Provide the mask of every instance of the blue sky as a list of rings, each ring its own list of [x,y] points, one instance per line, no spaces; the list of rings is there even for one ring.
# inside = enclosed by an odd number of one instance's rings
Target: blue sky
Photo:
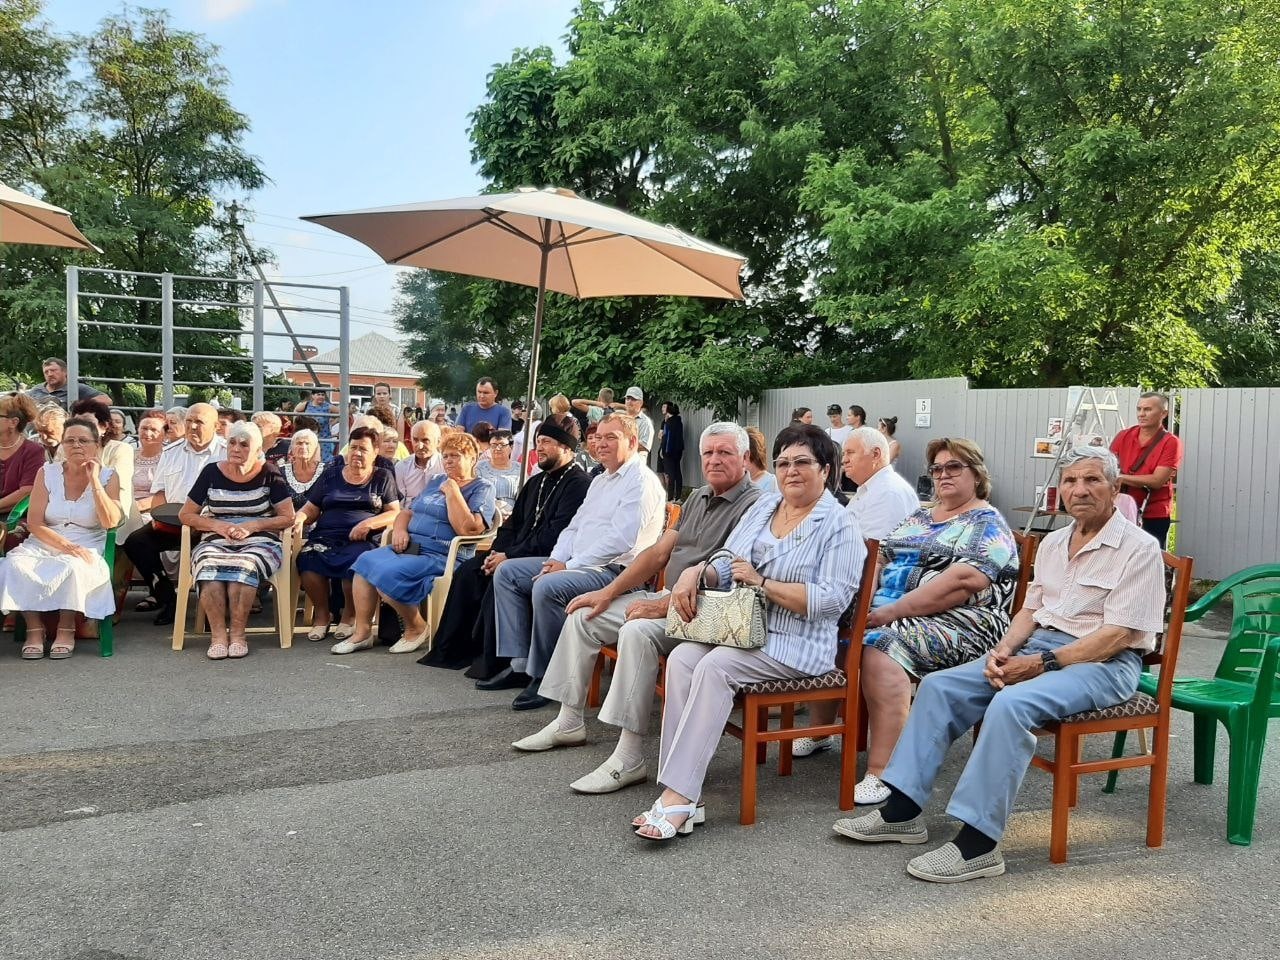
[[[470,161],[467,114],[482,101],[487,73],[518,47],[552,46],[558,51],[577,0],[173,0],[139,5],[168,10],[177,27],[202,33],[217,46],[231,79],[230,100],[252,123],[246,147],[258,157],[272,183],[253,197],[254,221],[248,226],[252,239],[276,250],[279,276],[350,287],[355,336],[372,330],[395,337],[388,311],[393,298],[395,272],[362,245],[295,218],[301,215],[474,194],[483,186]],[[46,0],[46,15],[60,31],[88,32],[105,16],[121,11],[120,2]]]

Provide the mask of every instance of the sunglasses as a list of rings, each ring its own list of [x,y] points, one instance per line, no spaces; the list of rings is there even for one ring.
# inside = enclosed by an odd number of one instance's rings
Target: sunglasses
[[[928,467],[928,473],[932,478],[936,479],[940,477],[955,478],[962,474],[968,467],[968,465],[958,460],[954,460],[941,464],[933,464]]]

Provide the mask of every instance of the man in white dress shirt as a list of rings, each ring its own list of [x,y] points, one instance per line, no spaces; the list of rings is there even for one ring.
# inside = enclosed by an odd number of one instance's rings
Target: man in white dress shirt
[[[639,452],[636,422],[629,416],[611,413],[599,422],[596,435],[600,460],[606,471],[594,479],[581,506],[557,540],[550,556],[507,559],[493,575],[498,656],[512,658],[511,670],[528,674],[529,683],[512,704],[515,710],[543,707],[552,701],[539,695],[540,683],[565,623],[567,604],[577,596],[606,586],[644,550],[656,541],[664,528],[666,495],[660,479],[646,466]]]
[[[922,814],[951,743],[981,723],[982,728],[946,809],[962,825],[954,840],[908,862],[907,873],[924,880],[949,883],[1004,874],[1005,864],[999,845],[1015,800],[1036,747],[1035,729],[1072,715],[1125,703],[1136,691],[1144,654],[1155,649],[1155,634],[1163,628],[1165,586],[1160,544],[1122,516],[1113,504],[1120,488],[1118,461],[1106,448],[1079,446],[1063,457],[1058,492],[1073,523],[1047,534],[1036,556],[1034,577],[1021,608],[994,649],[974,661],[927,675],[922,681],[907,722],[881,779],[891,791],[884,806],[866,815],[836,822],[835,831],[862,842],[926,843],[930,837]]]
[[[846,476],[859,486],[847,507],[857,520],[863,536],[868,539],[882,540],[906,518],[921,507],[916,490],[890,467],[888,441],[877,429],[864,426],[851,429],[844,442],[842,466]],[[839,737],[805,738],[793,742],[793,757],[806,757],[839,744]],[[823,725],[834,722],[837,706],[834,701],[824,701],[810,705],[810,725]]]
[[[164,449],[155,470],[151,486],[151,497],[137,500],[139,510],[153,514],[167,503],[175,508],[171,523],[161,523],[159,529],[155,520],[133,532],[122,546],[139,573],[152,589],[152,594],[161,605],[154,622],[159,625],[172,624],[174,615],[176,592],[163,567],[160,553],[181,548],[181,528],[177,526],[176,509],[185,503],[189,491],[206,465],[226,458],[226,440],[216,435],[218,412],[209,404],[197,403],[188,408],[184,424],[185,439]]]
[[[914,487],[893,470],[889,462],[890,451],[887,439],[877,429],[865,426],[853,429],[844,441],[842,465],[846,476],[858,485],[857,493],[851,498],[847,508],[855,515],[865,538],[882,540],[908,516],[920,508],[920,501]]]
[[[438,451],[440,439],[439,425],[431,421],[418,421],[411,427],[412,455],[396,462],[394,471],[396,482],[402,496],[402,509],[409,509],[414,499],[422,494],[429,480],[434,476],[444,473],[441,457]]]

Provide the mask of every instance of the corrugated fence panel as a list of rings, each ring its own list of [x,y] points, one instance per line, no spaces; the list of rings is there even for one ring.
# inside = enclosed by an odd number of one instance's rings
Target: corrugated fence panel
[[[1216,580],[1255,563],[1280,562],[1280,445],[1274,440],[1280,418],[1280,388],[1250,389],[1181,390],[1178,432],[1185,446],[1184,462],[1177,481],[1176,551],[1196,558],[1196,577]],[[1036,486],[1046,482],[1054,461],[1032,457],[1034,438],[1045,435],[1050,417],[1068,417],[1066,388],[991,390],[970,390],[962,377],[932,380],[821,386],[766,391],[759,405],[743,411],[740,423],[758,423],[770,444],[797,406],[811,407],[816,425],[827,427],[826,407],[833,403],[863,405],[873,427],[880,417],[898,416],[897,438],[904,448],[896,469],[912,483],[923,472],[925,447],[932,437],[967,436],[983,447],[993,479],[993,501],[1017,530],[1024,526],[1028,515],[1012,508],[1032,505]],[[697,445],[698,435],[712,419],[709,411],[687,411],[684,471],[689,487],[702,483]],[[1140,389],[1117,388],[1118,416],[1104,414],[1109,433],[1121,422],[1132,425]],[[930,427],[915,427],[916,401],[931,400]]]
[[[1196,577],[1216,580],[1254,564],[1280,562],[1280,447],[1275,443],[1276,423],[1280,415],[1280,388],[1183,390],[1180,435],[1184,442],[1184,461],[1178,477],[1177,512],[1177,552],[1194,556]]]

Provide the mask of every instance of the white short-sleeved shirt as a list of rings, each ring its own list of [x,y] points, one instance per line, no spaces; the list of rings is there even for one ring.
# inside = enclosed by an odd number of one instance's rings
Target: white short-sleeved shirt
[[[887,465],[873,474],[858,490],[846,507],[857,518],[863,537],[879,540],[883,540],[905,519],[919,509],[920,501],[915,488]]]

